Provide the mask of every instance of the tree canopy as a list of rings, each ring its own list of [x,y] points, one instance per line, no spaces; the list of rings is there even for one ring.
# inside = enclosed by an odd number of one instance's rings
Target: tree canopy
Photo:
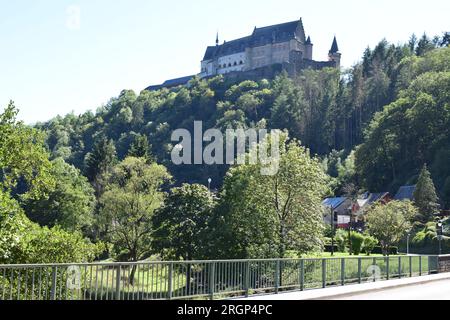
[[[420,174],[414,194],[414,204],[418,207],[419,213],[418,219],[422,222],[425,223],[435,220],[435,215],[439,213],[439,207],[438,198],[433,181],[429,172],[425,164]]]
[[[366,218],[367,220],[367,226],[370,234],[379,240],[385,255],[389,254],[389,248],[393,245],[398,243],[412,228],[412,223],[414,218],[417,214],[417,209],[411,202],[407,201],[402,202],[398,201],[393,201],[386,204],[378,203],[370,208]]]
[[[185,184],[181,187],[172,189],[170,194],[165,201],[164,206],[157,211],[153,217],[153,226],[155,230],[153,236],[152,249],[158,253],[162,253],[163,257],[171,258],[176,260],[181,258],[185,260],[198,260],[207,259],[213,250],[215,227],[213,218],[216,202],[215,196],[204,186],[196,184],[192,185]]]
[[[287,136],[282,137],[280,147],[279,170],[273,175],[261,175],[261,164],[249,164],[232,167],[227,174],[221,198],[221,211],[225,226],[223,243],[230,249],[229,254],[243,258],[254,257],[265,258],[285,257],[289,249],[301,253],[321,248],[322,244],[323,224],[322,199],[326,191],[326,178],[318,160],[310,156],[309,151],[294,140],[290,142],[286,141]],[[225,232],[229,232],[228,239]]]
[[[73,166],[68,164],[62,158],[58,158],[52,161],[52,166],[50,174],[56,182],[54,190],[50,191],[46,197],[42,197],[25,201],[24,205],[24,209],[28,217],[41,225],[52,227],[58,225],[64,229],[70,231],[75,231],[86,230],[93,224],[93,212],[96,200],[94,195],[94,191],[87,179],[82,175],[80,171]]]
[[[108,240],[114,245],[115,253],[128,261],[138,261],[150,254],[151,234],[153,230],[151,220],[155,210],[162,205],[164,194],[161,189],[162,185],[169,180],[170,176],[165,167],[154,163],[148,165],[145,159],[129,157],[114,167],[108,177],[108,183],[105,192],[100,198],[99,226],[106,232]]]

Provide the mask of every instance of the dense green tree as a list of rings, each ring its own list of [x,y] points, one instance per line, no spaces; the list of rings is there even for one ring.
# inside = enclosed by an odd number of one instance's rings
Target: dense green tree
[[[36,129],[31,128],[16,120],[17,110],[11,102],[0,117],[0,164],[2,168],[2,188],[0,192],[0,264],[53,263],[68,263],[92,261],[102,250],[101,245],[95,246],[91,244],[78,233],[70,233],[57,227],[50,229],[31,222],[26,216],[18,200],[27,202],[45,198],[54,194],[58,189],[54,190],[55,184],[61,176],[55,177],[54,172],[58,170],[58,165],[53,166],[48,159],[49,154],[45,151],[43,134]],[[16,199],[11,196],[21,195],[20,199]],[[23,180],[25,188],[20,185]],[[17,192],[21,189],[24,193]]]
[[[115,164],[116,160],[116,149],[114,144],[112,140],[108,140],[106,137],[102,137],[100,140],[95,143],[92,151],[86,155],[85,162],[85,172],[87,177],[94,187],[97,197],[101,196],[103,191],[104,183],[103,179],[105,174],[107,174],[111,167]]]
[[[48,159],[49,155],[44,146],[44,136],[41,131],[28,127],[16,119],[18,111],[11,101],[0,116],[0,164],[1,170],[0,181],[3,192],[8,194],[14,191],[15,195],[20,194],[25,198],[34,198],[44,195],[54,187],[54,181],[50,173],[51,168],[51,164]],[[19,181],[22,184],[18,185]]]
[[[418,208],[419,212],[418,218],[422,223],[426,223],[434,220],[436,214],[439,213],[439,208],[438,197],[435,188],[430,172],[425,164],[420,174],[414,194],[414,205]]]
[[[144,135],[136,135],[133,142],[130,147],[128,154],[131,157],[142,158],[146,159],[150,161],[152,160],[151,152],[151,148],[147,137]]]
[[[42,227],[30,221],[16,203],[16,211],[14,215],[1,209],[0,216],[0,264],[23,264],[64,263],[91,262],[104,250],[103,244],[99,243],[95,245],[86,240],[80,233],[70,233],[58,227],[50,228],[46,227]]]
[[[170,176],[165,167],[154,163],[150,164],[143,158],[129,157],[115,166],[109,175],[105,191],[99,200],[100,204],[100,210],[98,220],[99,227],[106,234],[106,238],[114,245],[114,249],[119,258],[135,262],[147,257],[150,253],[151,234],[153,230],[151,221],[154,211],[161,206],[164,194],[161,189],[162,185],[169,180]],[[133,283],[136,269],[134,267],[129,280]]]
[[[63,158],[59,158],[52,161],[52,168],[50,173],[56,182],[55,188],[45,197],[41,197],[37,199],[29,199],[24,204],[24,208],[27,215],[31,220],[38,223],[43,226],[47,226],[52,227],[58,225],[64,229],[70,231],[77,231],[84,230],[92,224],[93,220],[93,212],[95,204],[95,198],[93,189],[85,177],[81,175],[80,171],[74,167],[64,162]]]
[[[261,170],[261,164],[249,164],[233,167],[228,173],[225,180],[220,210],[224,223],[222,243],[228,248],[223,248],[225,254],[242,258],[249,257],[285,257],[288,249],[303,253],[320,248],[322,244],[323,227],[321,202],[326,188],[326,179],[318,160],[310,157],[309,151],[302,147],[295,141],[288,143],[283,135],[280,146],[280,159],[276,162],[279,166],[279,170],[273,175],[262,175]]]
[[[442,36],[439,43],[439,46],[444,47],[449,46],[450,44],[450,32],[445,32]]]
[[[211,225],[216,202],[214,195],[204,186],[200,185],[189,185],[185,184],[181,187],[172,189],[170,194],[166,199],[163,207],[157,210],[152,220],[154,229],[152,247],[155,251],[164,257],[170,259],[196,260],[207,259],[212,250],[211,246],[214,235],[214,226]]]
[[[293,136],[300,139],[304,136],[306,129],[306,121],[308,121],[306,114],[306,102],[305,104],[303,93],[300,87],[294,85],[293,81],[285,74],[283,74],[274,81],[274,91],[276,95],[272,109],[271,126],[273,128],[289,130]]]
[[[450,70],[449,47],[435,50],[412,62],[408,72],[413,79],[408,88],[401,91],[400,98],[375,116],[368,128],[365,141],[356,151],[356,168],[358,175],[367,189],[381,191],[386,188],[395,191],[401,185],[405,183],[414,183],[417,174],[425,163],[430,163],[432,168],[442,175],[438,182],[438,188],[442,191],[448,172],[447,165],[443,164],[442,157],[450,146],[449,142],[450,111],[448,107],[448,93],[450,89]]]
[[[418,211],[411,202],[407,201],[399,202],[401,201],[393,201],[386,204],[378,203],[372,206],[369,210],[366,217],[368,230],[370,234],[379,240],[382,248],[384,256],[389,254],[389,248],[393,245],[398,243],[412,227],[412,222]]]
[[[426,34],[424,34],[419,41],[417,45],[416,52],[416,53],[418,56],[422,56],[426,54],[427,52],[432,51],[435,47],[435,45],[432,40],[430,40]]]

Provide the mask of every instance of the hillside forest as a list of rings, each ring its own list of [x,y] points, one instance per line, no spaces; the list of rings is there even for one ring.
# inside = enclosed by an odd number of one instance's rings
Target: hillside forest
[[[446,33],[433,38],[412,36],[406,43],[393,44],[384,40],[364,51],[360,62],[345,70],[330,68],[319,70],[306,69],[295,79],[283,73],[272,79],[249,80],[237,83],[220,76],[207,79],[194,78],[187,86],[136,93],[126,89],[95,111],[56,117],[46,122],[28,126],[17,120],[18,108],[11,102],[0,117],[0,163],[3,167],[0,209],[0,263],[71,262],[90,260],[94,258],[136,261],[155,255],[165,259],[192,259],[266,257],[287,256],[292,249],[301,254],[324,249],[324,229],[321,202],[325,197],[367,192],[396,192],[400,186],[417,184],[419,180],[428,182],[423,189],[432,197],[423,201],[427,212],[418,212],[414,217],[450,207],[450,34]],[[258,176],[258,165],[229,166],[221,165],[174,165],[171,160],[173,130],[183,128],[192,132],[194,121],[203,121],[203,128],[234,129],[262,128],[283,130],[279,173],[273,177]],[[430,219],[418,220],[421,224],[415,231],[422,233]],[[270,199],[279,195],[286,206],[274,205]]]

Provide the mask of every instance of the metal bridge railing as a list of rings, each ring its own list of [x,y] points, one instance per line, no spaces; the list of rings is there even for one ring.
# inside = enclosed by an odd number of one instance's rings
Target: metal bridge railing
[[[277,293],[281,291],[315,289],[357,283],[387,280],[396,278],[422,276],[438,272],[438,256],[396,256],[394,257],[379,257],[304,259],[232,260],[167,262],[64,264],[22,265],[0,265],[0,300],[156,300],[201,298],[206,299],[217,299],[235,296],[246,296],[259,293]]]

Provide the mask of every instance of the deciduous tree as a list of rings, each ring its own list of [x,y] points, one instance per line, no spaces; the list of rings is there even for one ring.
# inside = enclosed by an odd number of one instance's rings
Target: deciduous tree
[[[154,211],[161,206],[164,194],[161,189],[162,185],[169,180],[170,176],[165,167],[155,163],[149,164],[142,158],[129,157],[114,167],[108,178],[105,192],[100,199],[99,225],[107,234],[107,239],[113,243],[116,253],[130,261],[135,262],[150,255],[151,234],[153,230],[151,221]],[[136,269],[133,267],[130,280],[133,284]]]
[[[204,186],[195,184],[191,185],[185,184],[181,187],[172,189],[170,194],[167,198],[163,207],[156,212],[152,219],[154,229],[152,246],[155,251],[170,259],[199,260],[208,258],[208,254],[211,249],[211,245],[214,235],[213,215],[216,202],[214,195]]]
[[[241,257],[285,257],[288,250],[294,250],[300,253],[304,253],[321,247],[324,228],[322,219],[323,215],[321,202],[326,190],[326,177],[317,159],[311,157],[308,150],[300,146],[297,141],[287,142],[285,135],[281,140],[280,149],[279,170],[273,175],[261,175],[261,164],[248,164],[234,167],[229,171],[225,180],[220,212],[224,219],[225,239],[221,242],[231,249],[230,255]]]
[[[367,220],[367,226],[369,233],[380,241],[384,255],[389,255],[389,250],[391,246],[398,243],[407,232],[411,230],[412,226],[412,222],[418,211],[410,201],[393,201],[386,204],[378,203],[372,206],[369,210],[366,218]]]

